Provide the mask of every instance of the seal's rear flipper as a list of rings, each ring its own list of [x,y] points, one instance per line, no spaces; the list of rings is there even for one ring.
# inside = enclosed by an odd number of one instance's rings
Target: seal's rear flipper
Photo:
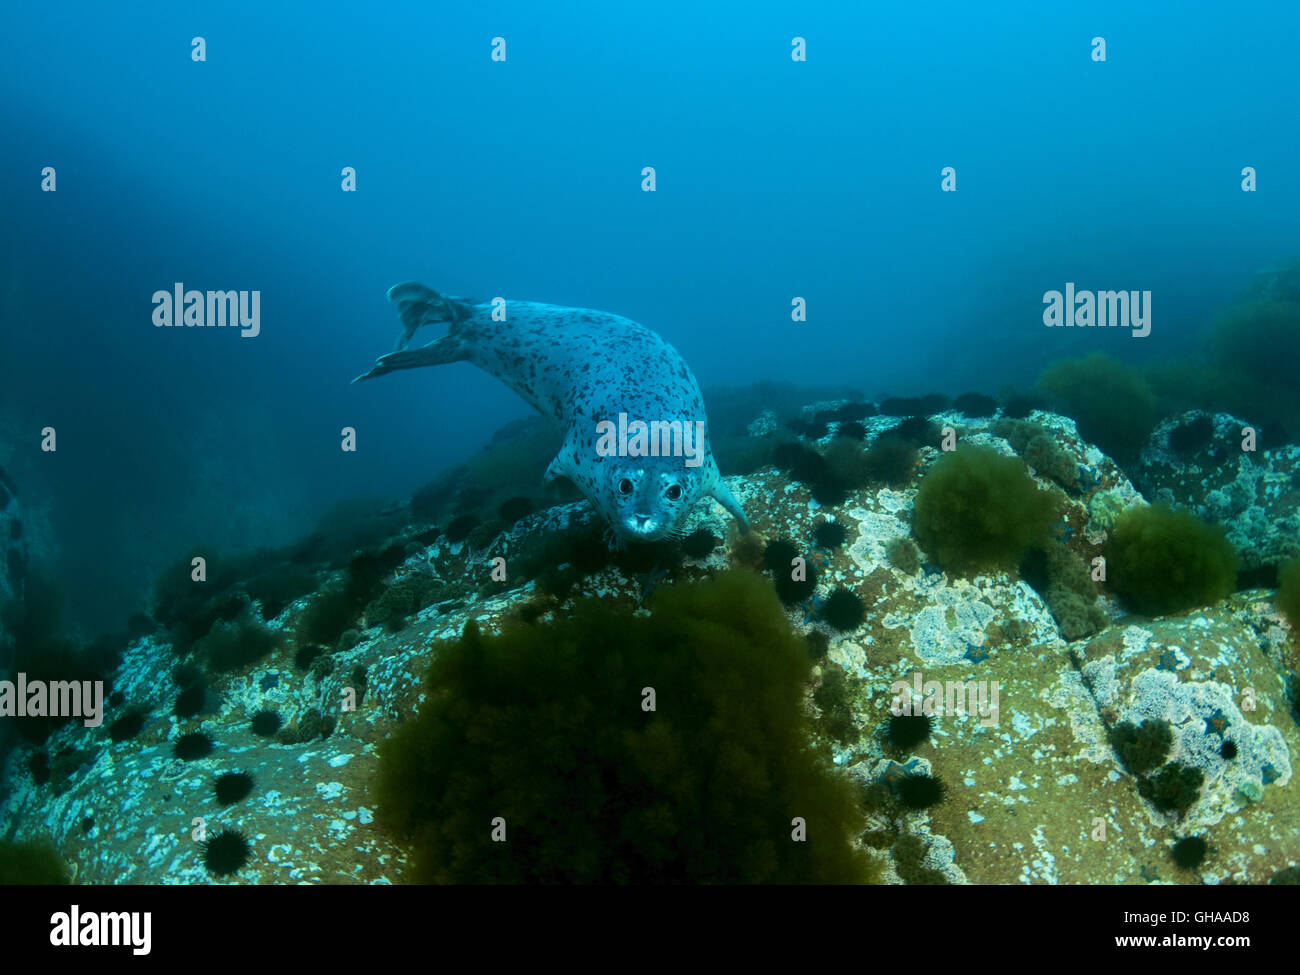
[[[750,525],[742,507],[720,476],[709,493],[737,520],[741,534],[747,534],[750,529]]]
[[[353,382],[376,377],[397,370],[444,364],[464,360],[468,357],[457,337],[453,335],[448,335],[421,348],[398,351],[382,356],[370,371],[355,378]]]
[[[403,282],[390,288],[387,294],[388,300],[396,306],[404,329],[396,342],[396,351],[405,349],[416,330],[424,324],[439,323],[448,323],[453,327],[468,317],[471,311],[466,307],[467,299],[445,296],[417,282]]]

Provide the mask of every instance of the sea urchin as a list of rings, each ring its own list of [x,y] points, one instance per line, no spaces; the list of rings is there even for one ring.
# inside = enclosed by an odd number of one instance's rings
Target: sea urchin
[[[249,843],[243,835],[234,830],[223,830],[203,845],[204,866],[215,876],[225,876],[235,872],[248,862],[250,850]]]
[[[223,774],[216,779],[214,792],[218,802],[225,806],[243,799],[251,792],[253,785],[253,778],[246,772],[230,772]]]
[[[906,775],[895,783],[895,791],[901,804],[909,810],[922,810],[939,804],[946,795],[946,788],[939,779],[928,775],[916,773]]]
[[[176,758],[185,761],[200,759],[211,753],[214,747],[212,739],[203,732],[194,732],[183,735],[174,742],[174,754]]]
[[[840,588],[830,594],[821,608],[822,619],[835,630],[843,632],[856,629],[865,620],[865,607],[861,598],[850,589]]]
[[[281,720],[277,712],[273,710],[262,710],[255,714],[251,721],[251,730],[256,734],[263,737],[273,736],[281,727]]]
[[[890,744],[901,750],[910,750],[929,739],[932,731],[933,721],[929,715],[920,714],[894,715],[889,720],[886,733]]]

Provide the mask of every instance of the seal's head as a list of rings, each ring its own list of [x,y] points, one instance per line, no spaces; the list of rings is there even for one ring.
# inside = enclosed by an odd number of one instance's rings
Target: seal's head
[[[705,493],[705,471],[699,467],[686,467],[678,457],[611,458],[604,471],[602,513],[620,539],[641,542],[654,541],[678,534],[687,512]]]

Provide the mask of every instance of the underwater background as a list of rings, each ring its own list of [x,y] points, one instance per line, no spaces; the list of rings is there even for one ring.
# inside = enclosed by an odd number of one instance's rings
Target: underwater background
[[[805,687],[840,767],[873,758],[867,814],[891,865],[772,867],[679,877],[657,861],[626,874],[484,871],[481,880],[905,879],[959,874],[922,856],[902,819],[938,802],[909,805],[904,743],[867,746],[892,677],[913,673],[880,627],[903,626],[918,647],[935,606],[947,634],[915,660],[936,675],[983,661],[970,647],[1058,645],[1068,711],[1090,694],[1099,724],[1074,742],[1085,759],[1140,778],[1127,802],[1147,808],[1161,843],[1189,838],[1187,793],[1220,780],[1229,797],[1289,781],[1294,640],[1277,591],[1300,552],[1295,501],[1300,414],[1300,184],[1295,5],[1151,4],[665,4],[497,3],[483,9],[408,3],[334,12],[313,4],[228,3],[214,9],[149,2],[115,7],[14,3],[0,15],[4,209],[0,256],[0,511],[12,526],[0,671],[112,675],[122,748],[137,717],[160,762],[203,721],[257,714],[303,675],[322,702],[345,685],[380,695],[385,711],[354,737],[368,757],[418,705],[427,638],[457,639],[485,604],[507,614],[545,592],[531,619],[587,619],[569,600],[687,603],[698,617],[741,626],[706,594],[655,595],[718,575],[772,646],[762,679]],[[682,354],[704,389],[716,455],[765,543],[788,540],[796,556],[831,522],[849,535],[817,540],[819,588],[784,592],[776,559],[701,508],[692,526],[715,538],[683,575],[664,558],[595,552],[580,501],[542,496],[539,481],[554,448],[518,395],[464,363],[352,385],[399,332],[386,289],[409,279],[455,295],[540,301],[619,313],[656,331]],[[1197,680],[1240,684],[1221,647],[1233,645],[1286,733],[1242,732],[1241,775],[1191,759],[1219,748],[1143,726],[1182,712],[1149,703],[1167,654],[1191,653],[1185,632],[1143,632],[1151,669],[1124,658],[1135,685],[1085,670],[1125,644],[1124,620],[1199,609],[1244,594]],[[67,846],[89,812],[50,814],[49,771],[93,795],[94,748],[43,743],[77,728],[0,728],[7,829]],[[260,330],[155,328],[153,293],[188,288],[260,291]],[[1044,327],[1045,294],[1075,289],[1150,292],[1150,335],[1127,328]],[[514,530],[522,570],[499,587],[473,588],[463,554]],[[1061,503],[1032,525],[1033,492],[986,538],[962,547],[963,527],[1024,487],[1023,470]],[[857,643],[805,684],[777,624]],[[390,766],[384,786],[398,835],[436,818]],[[334,728],[327,706],[297,697],[278,706],[295,745]],[[933,588],[978,572],[1003,573],[1004,597],[982,609]],[[1174,578],[1171,592],[1078,578],[1100,552],[1138,577]],[[981,454],[943,468],[940,430],[1022,461],[1014,471]],[[1121,513],[1147,502],[1172,521],[1132,527],[1159,552],[1114,541]],[[215,603],[188,592],[175,567],[214,552]],[[1266,880],[1299,853],[1265,842],[1269,855],[1221,868]],[[657,739],[608,761],[656,768],[682,756]],[[971,868],[966,880],[1080,880],[1085,874]],[[176,666],[175,693],[198,690],[193,713],[142,693]],[[144,874],[92,873],[90,881],[197,879],[165,857]],[[804,733],[793,698],[771,718],[781,754]],[[325,879],[468,879],[422,860],[418,868]],[[840,626],[830,598],[847,578],[866,609]],[[919,587],[901,604],[870,579],[879,564]],[[1241,424],[1260,432],[1259,457],[1240,458]],[[1122,756],[1133,741],[1161,756],[1149,769]],[[834,786],[818,779],[831,819],[847,817]],[[411,589],[414,563],[432,566],[437,586]],[[1137,852],[1104,877],[1140,880]],[[708,735],[709,719],[692,715],[673,734]],[[664,639],[627,636],[630,660]],[[1289,802],[1268,829],[1290,836]],[[537,732],[531,717],[508,727],[521,740]],[[442,751],[407,730],[406,748]],[[340,450],[343,428],[356,430],[357,450]],[[396,646],[407,620],[429,625]],[[472,680],[444,674],[469,699]]]

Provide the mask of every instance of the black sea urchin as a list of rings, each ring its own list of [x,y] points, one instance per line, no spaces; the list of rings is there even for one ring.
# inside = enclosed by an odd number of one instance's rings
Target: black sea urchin
[[[470,514],[464,514],[453,520],[446,528],[445,534],[449,542],[458,543],[466,539],[473,530],[480,524],[480,520],[477,516]]]
[[[1200,865],[1204,859],[1208,850],[1208,845],[1202,837],[1194,836],[1183,838],[1175,843],[1171,852],[1174,861],[1178,867],[1189,870],[1194,869]]]
[[[123,713],[120,717],[116,719],[110,727],[109,732],[110,737],[113,742],[121,742],[134,738],[145,726],[146,714],[141,710],[133,708]]]
[[[717,544],[718,540],[708,528],[700,528],[688,535],[682,542],[682,550],[689,558],[697,560],[705,558],[713,551]]]
[[[891,717],[887,726],[887,737],[891,745],[902,750],[909,750],[928,740],[931,734],[933,722],[929,715],[921,714],[897,715]]]
[[[865,607],[861,598],[851,590],[840,588],[831,593],[827,598],[821,609],[821,618],[835,630],[843,632],[854,630],[862,623],[865,617]]]
[[[249,843],[243,835],[234,830],[224,830],[203,844],[204,866],[215,876],[225,876],[235,872],[248,862],[250,851]]]
[[[207,688],[202,684],[196,684],[185,689],[177,696],[173,712],[176,717],[184,719],[195,717],[202,711]]]
[[[251,723],[251,730],[256,734],[263,737],[271,737],[280,729],[282,722],[277,712],[273,710],[262,710],[253,716]]]
[[[910,774],[905,776],[896,783],[895,790],[901,804],[906,808],[912,810],[922,810],[936,805],[944,799],[946,790],[940,779],[922,774]]]
[[[826,521],[818,524],[814,533],[816,544],[822,548],[837,548],[843,545],[847,536],[847,531],[842,523],[831,521]]]
[[[209,736],[201,732],[195,732],[183,735],[175,741],[173,748],[175,757],[184,761],[191,761],[205,757],[213,751],[214,743]]]
[[[248,773],[240,772],[232,772],[221,775],[216,779],[214,791],[218,802],[225,806],[243,799],[251,792],[253,785],[253,779]]]

